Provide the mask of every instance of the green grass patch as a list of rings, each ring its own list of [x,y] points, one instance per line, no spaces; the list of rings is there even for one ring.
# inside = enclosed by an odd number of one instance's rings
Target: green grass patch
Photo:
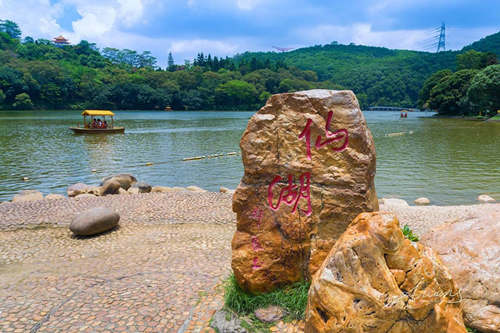
[[[296,283],[276,290],[269,293],[254,295],[245,292],[238,284],[233,273],[225,283],[225,307],[229,310],[234,312],[240,316],[246,316],[254,322],[258,320],[254,317],[253,313],[256,309],[274,305],[282,307],[286,312],[285,321],[300,320],[304,319],[310,283],[305,281]]]
[[[419,237],[417,235],[413,234],[413,231],[407,226],[409,225],[405,225],[402,230],[404,236],[411,241],[415,242],[419,241]]]

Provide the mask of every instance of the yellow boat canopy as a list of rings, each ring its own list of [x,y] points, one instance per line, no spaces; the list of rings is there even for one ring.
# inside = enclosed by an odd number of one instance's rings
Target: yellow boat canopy
[[[86,110],[81,114],[84,116],[114,116],[114,113],[108,110]]]

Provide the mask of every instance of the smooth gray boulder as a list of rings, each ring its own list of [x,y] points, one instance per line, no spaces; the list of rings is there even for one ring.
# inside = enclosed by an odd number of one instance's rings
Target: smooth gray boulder
[[[108,208],[104,207],[97,207],[84,211],[76,216],[71,223],[69,228],[75,235],[82,236],[88,236],[98,234],[112,229],[117,226],[120,218],[119,214]]]
[[[139,182],[132,185],[133,188],[138,188],[138,193],[149,193],[152,191],[152,187],[151,185],[144,182]]]
[[[133,175],[129,174],[116,174],[118,175],[114,175],[103,178],[100,185],[102,186],[105,183],[110,180],[114,180],[118,181],[123,189],[128,190],[133,184],[137,182],[137,180]]]

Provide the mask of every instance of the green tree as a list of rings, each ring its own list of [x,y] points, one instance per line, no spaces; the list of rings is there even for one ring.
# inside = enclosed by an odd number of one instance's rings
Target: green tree
[[[490,52],[487,53],[483,52],[478,52],[474,50],[470,50],[462,54],[457,55],[457,70],[470,69],[476,69],[480,70],[490,65],[497,63],[497,58],[495,54]]]
[[[437,110],[439,114],[452,115],[461,115],[469,113],[468,104],[466,99],[467,91],[470,85],[472,79],[478,72],[478,70],[462,70],[443,78],[438,83],[430,92],[429,106],[433,109]]]
[[[11,38],[16,39],[20,39],[21,35],[21,31],[19,27],[15,22],[8,20],[0,20],[0,31],[7,33]]]
[[[3,91],[4,90],[0,89],[0,103],[1,105],[4,101],[6,97],[6,96]]]
[[[440,80],[452,74],[452,70],[446,69],[437,72],[431,75],[424,83],[422,88],[419,93],[419,98],[417,104],[419,108],[423,109],[428,107],[428,102],[432,88],[437,85]]]
[[[233,80],[226,83],[222,84],[217,87],[215,91],[216,95],[216,99],[217,105],[224,106],[234,106],[238,107],[239,106],[245,109],[250,109],[254,108],[256,104],[258,99],[258,95],[257,91],[253,85],[247,82],[239,80]]]
[[[491,115],[495,115],[500,108],[500,65],[493,65],[484,69],[475,75],[470,84],[470,86],[467,92],[467,99],[477,115],[480,111],[484,115],[488,114]]]
[[[22,93],[17,95],[16,95],[14,104],[13,105],[14,108],[20,110],[28,110],[33,108],[33,104],[30,97],[27,93]]]

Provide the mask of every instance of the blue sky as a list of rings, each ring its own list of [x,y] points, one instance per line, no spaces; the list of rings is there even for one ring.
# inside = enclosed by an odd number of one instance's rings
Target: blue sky
[[[38,38],[51,38],[61,33],[75,43],[82,39],[97,43],[100,48],[105,46],[134,49],[139,51],[150,50],[159,59],[160,65],[165,65],[168,52],[172,52],[177,63],[183,63],[185,59],[192,59],[199,51],[219,56],[229,56],[246,51],[270,51],[273,45],[285,47],[300,47],[333,42],[350,43],[406,49],[425,50],[433,29],[445,21],[447,28],[447,46],[451,49],[458,49],[482,37],[500,31],[500,0],[355,0],[349,1],[259,0],[81,0],[0,0],[0,19],[11,19],[19,24],[25,34]]]

